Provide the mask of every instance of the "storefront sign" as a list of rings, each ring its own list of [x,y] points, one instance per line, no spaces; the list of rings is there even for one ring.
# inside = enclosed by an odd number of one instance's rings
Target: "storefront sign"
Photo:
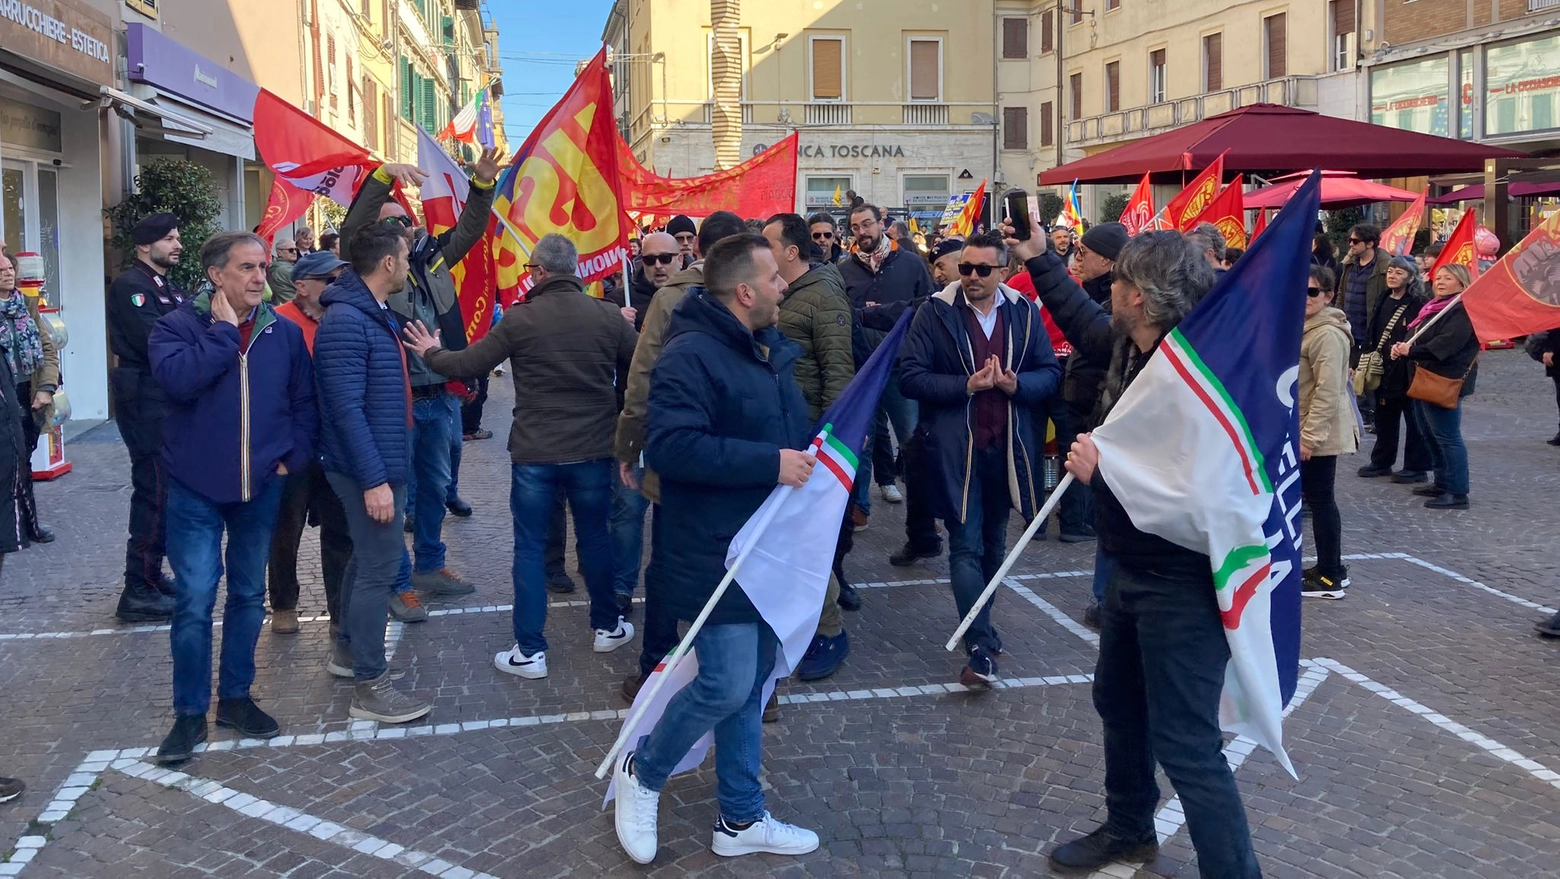
[[[1448,57],[1444,55],[1426,60],[1374,67],[1370,75],[1371,122],[1378,125],[1440,136],[1448,136],[1450,63]]]
[[[800,148],[800,157],[807,158],[903,158],[906,156],[902,145],[870,144],[803,144]]]
[[[0,97],[0,131],[7,146],[18,146],[53,153],[63,153],[61,113],[6,99]]]
[[[112,24],[106,17],[77,0],[0,0],[0,48],[46,66],[55,68],[101,85],[113,84]]]
[[[252,121],[257,85],[142,23],[131,23],[127,29],[127,63],[130,80],[154,86],[163,92],[209,108],[246,122]]]
[[[1553,36],[1500,46],[1491,46],[1485,50],[1486,70],[1485,134],[1495,135],[1560,128],[1560,36]]]

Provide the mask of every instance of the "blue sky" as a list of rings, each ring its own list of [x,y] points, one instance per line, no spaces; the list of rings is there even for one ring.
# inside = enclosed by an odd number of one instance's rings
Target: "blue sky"
[[[487,7],[500,31],[499,50],[503,66],[505,130],[512,149],[517,149],[544,115],[572,83],[575,63],[592,57],[601,47],[601,36],[612,0],[488,0]]]

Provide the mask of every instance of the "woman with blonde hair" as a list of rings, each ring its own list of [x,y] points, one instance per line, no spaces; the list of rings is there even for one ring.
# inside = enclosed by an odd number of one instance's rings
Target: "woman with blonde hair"
[[[1434,509],[1468,509],[1469,482],[1467,449],[1460,431],[1461,400],[1474,390],[1480,346],[1469,318],[1457,296],[1472,282],[1467,268],[1451,263],[1435,270],[1432,280],[1434,297],[1408,325],[1412,338],[1392,345],[1391,357],[1410,360],[1415,367],[1408,394],[1414,399],[1414,412],[1431,452],[1435,481],[1413,492],[1428,497],[1425,506]]]

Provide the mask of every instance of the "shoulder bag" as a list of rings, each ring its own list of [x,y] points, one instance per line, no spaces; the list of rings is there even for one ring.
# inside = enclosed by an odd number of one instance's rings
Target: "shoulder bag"
[[[1383,331],[1374,350],[1361,356],[1356,368],[1354,378],[1354,388],[1357,396],[1362,396],[1376,390],[1379,386],[1385,370],[1385,360],[1382,351],[1396,326],[1408,307],[1409,302],[1404,302],[1397,309]]]
[[[1462,385],[1478,361],[1476,355],[1462,378],[1454,379],[1439,375],[1420,365],[1416,366],[1412,380],[1406,394],[1409,398],[1425,402],[1447,409],[1456,408],[1460,399]]]

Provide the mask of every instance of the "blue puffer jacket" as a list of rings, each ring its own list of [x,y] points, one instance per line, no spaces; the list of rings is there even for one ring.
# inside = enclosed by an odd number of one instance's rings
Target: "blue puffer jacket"
[[[968,308],[958,281],[926,300],[916,313],[900,350],[901,392],[920,403],[919,418],[927,438],[927,453],[936,477],[930,483],[934,516],[962,523],[966,518],[974,439],[974,415],[967,389],[968,378],[976,371],[964,310]],[[1045,433],[1034,430],[1032,409],[1057,391],[1062,373],[1035,304],[1004,284],[996,294],[1007,345],[1002,357],[1004,367],[1017,374],[1017,392],[1008,399],[1007,469],[1011,503],[1026,520],[1032,519],[1039,507],[1044,484],[1038,467]]]
[[[726,572],[725,557],[732,539],[778,484],[780,449],[804,449],[809,438],[808,407],[794,378],[794,366],[802,351],[772,326],[751,334],[724,305],[697,287],[673,311],[665,347],[654,365],[648,400],[647,464],[661,475],[661,508],[654,532],[655,545],[646,579],[648,600],[661,600],[679,619],[690,620],[697,616]],[[761,618],[741,588],[729,588],[708,620],[709,624],[754,623]]]
[[[202,294],[159,319],[148,337],[148,354],[153,377],[166,395],[161,451],[167,473],[182,485],[216,504],[247,502],[262,492],[282,464],[291,472],[303,472],[312,460],[319,421],[309,352],[300,329],[290,321],[278,320],[270,306],[262,302],[253,313],[254,324],[247,349],[242,350],[237,327],[211,318],[209,294]]]
[[[347,269],[321,296],[327,310],[316,333],[314,359],[323,419],[321,442],[324,470],[352,477],[365,490],[385,484],[399,485],[407,483],[410,463],[409,395],[405,360],[393,314],[379,303],[357,273]]]

